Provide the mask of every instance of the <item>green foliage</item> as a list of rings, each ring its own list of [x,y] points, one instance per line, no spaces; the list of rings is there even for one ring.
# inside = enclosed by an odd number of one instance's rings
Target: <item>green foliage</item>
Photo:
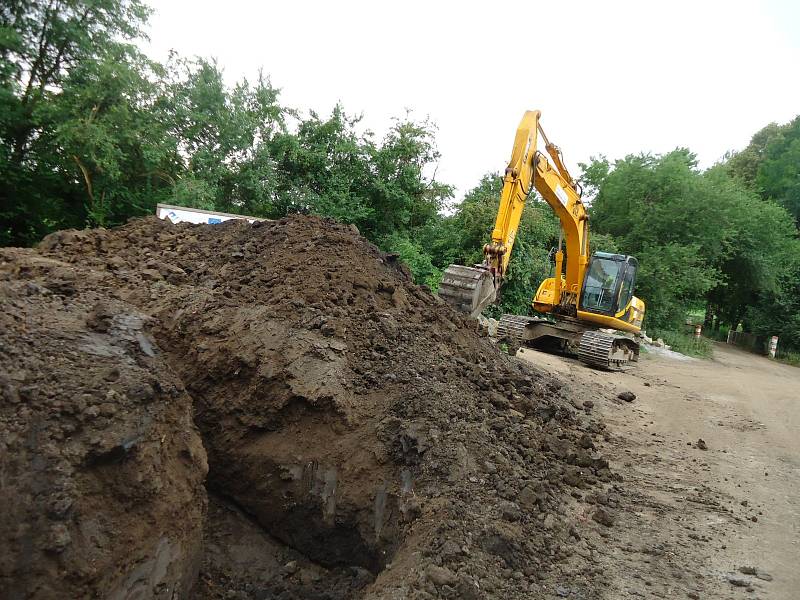
[[[713,353],[713,344],[707,339],[703,337],[699,338],[695,338],[691,335],[682,332],[657,329],[647,333],[654,339],[660,338],[675,351],[685,355],[701,358],[710,358]]]
[[[359,132],[359,118],[350,117],[338,105],[326,119],[313,112],[305,118],[278,103],[278,91],[261,74],[253,84],[244,80],[229,88],[215,62],[171,56],[166,66],[148,60],[126,41],[138,36],[149,11],[138,0],[74,0],[55,3],[13,3],[0,7],[0,186],[0,244],[31,245],[52,229],[118,224],[135,215],[152,214],[158,202],[275,218],[293,212],[317,213],[356,224],[374,242],[396,235],[415,241],[416,231],[435,219],[452,193],[451,187],[436,181],[431,175],[439,155],[435,145],[435,129],[429,121],[416,121],[408,115],[397,120],[379,143],[370,132]]]
[[[97,157],[101,166],[115,163],[104,129],[91,114],[105,111],[104,96],[80,115],[72,131],[62,119],[82,102],[78,97],[67,103],[61,102],[76,79],[88,78],[90,87],[102,79],[113,86],[107,91],[111,104],[119,88],[139,84],[129,77],[125,62],[138,62],[138,54],[125,42],[139,36],[150,10],[140,0],[66,0],[51,2],[11,0],[0,5],[0,159],[0,244],[27,244],[35,241],[54,227],[82,224],[87,216],[99,223],[104,219],[110,199],[101,191],[87,202],[87,190],[80,190],[80,182],[86,179],[78,165],[67,152],[80,144],[101,146],[105,155]],[[119,85],[109,73],[113,61],[118,62]],[[63,135],[75,145],[66,148],[57,147],[56,142]],[[76,132],[81,120],[86,131]],[[106,78],[98,73],[105,68]]]
[[[762,210],[750,210],[746,217],[769,221],[765,225],[766,235],[756,242],[759,246],[772,249],[764,254],[764,260],[771,260],[778,268],[769,285],[759,290],[741,303],[742,321],[747,331],[763,335],[780,335],[782,345],[789,349],[800,350],[800,243],[795,232],[791,240],[785,241],[791,220],[771,206],[776,202],[791,214],[796,226],[800,224],[800,121],[800,115],[785,125],[771,123],[755,134],[747,148],[731,156],[724,166],[733,176],[740,179],[763,200]]]
[[[173,175],[176,189],[172,191],[178,199],[189,190],[195,190],[204,203],[213,202],[215,210],[260,216],[272,216],[276,213],[275,198],[277,188],[274,162],[270,146],[274,138],[285,131],[286,119],[291,112],[278,104],[278,91],[260,74],[254,85],[243,79],[230,90],[224,82],[222,70],[215,63],[200,59],[188,60],[173,56],[164,69],[165,76],[161,82],[163,94],[154,101],[161,120],[168,124],[181,161]]]
[[[382,246],[388,251],[397,253],[402,261],[410,268],[416,282],[427,286],[435,293],[442,276],[442,271],[433,265],[430,257],[419,243],[399,234],[392,234],[383,241]]]
[[[800,225],[800,166],[800,116],[781,128],[778,133],[772,137],[766,146],[763,158],[756,177],[756,184],[765,197],[776,200],[790,212]]]
[[[691,153],[682,148],[663,156],[629,156],[610,167],[605,158],[584,166],[584,183],[597,194],[590,208],[594,230],[611,236],[622,250],[637,257],[641,261],[636,294],[647,302],[646,328],[678,329],[690,308],[706,306],[706,330],[717,330],[723,322],[729,327],[744,323],[747,331],[766,335],[780,332],[795,345],[800,343],[798,288],[800,247],[793,219],[784,207],[766,197],[758,197],[756,182],[767,172],[764,167],[779,141],[786,138],[777,126],[769,126],[757,134],[748,150],[731,158],[728,163],[700,172]],[[786,150],[791,156],[792,144],[784,144]]]
[[[800,162],[800,115],[789,123],[782,125],[771,123],[754,135],[749,145],[743,150],[731,156],[725,166],[733,176],[738,177],[746,183],[764,199],[772,199],[788,210],[800,225],[800,171],[797,167]]]
[[[589,183],[597,192],[591,210],[595,230],[612,236],[624,251],[637,257],[641,264],[636,293],[647,301],[646,326],[676,329],[681,325],[688,309],[705,303],[712,314],[728,323],[739,323],[761,296],[778,292],[789,256],[797,250],[792,218],[777,204],[760,199],[742,177],[731,176],[731,170],[720,165],[702,173],[697,170],[694,156],[686,150],[680,149],[663,156],[628,156],[609,169],[605,159],[584,167]]]
[[[296,134],[288,133],[275,137],[270,146],[276,165],[278,212],[284,214],[297,211],[321,214],[354,223],[369,239],[378,240],[395,233],[410,234],[434,219],[452,193],[451,187],[435,181],[428,173],[439,156],[434,143],[434,127],[428,122],[417,123],[408,116],[403,120],[397,120],[383,140],[376,144],[370,131],[362,134],[356,131],[360,119],[347,116],[341,107],[336,107],[329,119],[322,119],[314,113],[300,123]]]
[[[800,353],[796,352],[787,352],[783,353],[780,353],[776,355],[777,360],[786,364],[800,367]]]
[[[646,316],[645,327],[669,327],[676,328],[681,325],[688,310],[700,298],[718,281],[716,272],[704,262],[696,245],[685,245],[673,242],[663,245],[653,245],[631,251],[640,262],[635,294],[646,301]]]
[[[36,166],[41,170],[51,170],[61,175],[61,187],[68,189],[72,212],[66,215],[65,225],[108,225],[124,222],[129,216],[153,212],[156,202],[169,198],[171,174],[180,160],[167,129],[152,114],[146,102],[158,93],[150,79],[156,67],[134,52],[126,50],[111,53],[94,61],[85,61],[75,66],[63,82],[62,92],[37,108],[36,114],[40,121],[48,125],[33,144],[33,149],[40,158]],[[62,206],[64,212],[70,211],[70,206]]]
[[[800,351],[800,243],[795,238],[792,249],[787,249],[775,290],[759,293],[753,303],[747,306],[742,321],[744,330],[755,334],[769,336],[776,335],[780,337],[780,347],[787,351]]]
[[[781,127],[776,123],[770,123],[753,136],[749,145],[744,149],[729,156],[724,163],[726,169],[735,177],[740,179],[750,186],[755,188],[758,174],[761,165],[764,161],[767,147],[773,139],[780,135]]]
[[[722,253],[722,238],[706,213],[710,197],[696,166],[695,156],[686,150],[680,149],[661,157],[647,155],[629,156],[615,163],[611,170],[605,158],[583,166],[584,178],[596,192],[590,211],[594,235],[603,234],[610,236],[624,253],[636,256],[640,263],[635,293],[647,302],[646,325],[670,328],[679,326],[688,307],[714,286],[720,276],[714,265],[714,258]]]

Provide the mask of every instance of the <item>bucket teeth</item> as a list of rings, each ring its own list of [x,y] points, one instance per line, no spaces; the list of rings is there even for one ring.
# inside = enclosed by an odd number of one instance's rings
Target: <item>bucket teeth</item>
[[[467,314],[472,317],[476,317],[483,309],[495,300],[496,292],[493,277],[490,271],[483,266],[471,267],[460,265],[450,265],[445,271],[439,286],[438,295],[449,304],[458,310]]]

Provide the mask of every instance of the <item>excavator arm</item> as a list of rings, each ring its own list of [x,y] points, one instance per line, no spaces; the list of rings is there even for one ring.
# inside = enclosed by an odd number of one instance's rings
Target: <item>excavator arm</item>
[[[506,273],[516,235],[527,198],[531,190],[534,179],[534,162],[536,151],[539,111],[527,111],[517,129],[511,159],[505,171],[497,216],[490,243],[484,246],[484,263],[501,283]]]
[[[568,261],[564,284],[554,286],[552,302],[559,304],[563,293],[578,293],[587,261],[588,245],[587,215],[580,197],[580,188],[565,168],[560,150],[548,140],[540,124],[539,110],[525,112],[516,133],[511,158],[505,171],[497,216],[490,243],[484,246],[484,260],[482,264],[471,267],[452,265],[445,271],[438,294],[457,308],[475,317],[489,304],[495,301],[506,276],[515,239],[527,197],[534,186],[559,217],[566,242]],[[556,256],[556,281],[561,281],[564,254],[560,247]],[[546,155],[536,149],[540,134],[545,144]]]

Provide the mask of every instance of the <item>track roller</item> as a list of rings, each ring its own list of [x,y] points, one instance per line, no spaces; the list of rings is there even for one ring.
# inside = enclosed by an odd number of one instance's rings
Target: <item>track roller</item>
[[[579,347],[579,357],[581,361],[589,365],[611,370],[621,368],[638,359],[639,350],[638,344],[629,338],[614,335],[598,331],[587,331],[581,337]]]

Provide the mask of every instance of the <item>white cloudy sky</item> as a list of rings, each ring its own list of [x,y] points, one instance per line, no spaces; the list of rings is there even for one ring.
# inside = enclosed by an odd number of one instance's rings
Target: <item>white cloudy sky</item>
[[[231,83],[243,76],[254,77],[260,67],[282,91],[283,104],[326,113],[339,101],[349,113],[364,113],[366,126],[382,134],[393,116],[403,115],[408,107],[419,117],[429,116],[439,126],[438,141],[442,156],[437,179],[457,185],[459,195],[477,183],[483,173],[502,170],[509,157],[514,131],[525,108],[540,108],[543,124],[550,140],[562,147],[569,167],[577,173],[577,163],[601,153],[613,158],[643,151],[662,152],[684,145],[698,153],[703,167],[715,163],[725,151],[744,147],[752,134],[770,121],[786,122],[800,112],[800,0],[727,2],[705,0],[496,2],[405,0],[401,2],[344,1],[149,0],[156,12],[151,18],[149,54],[163,60],[170,48],[184,55],[215,56]]]

